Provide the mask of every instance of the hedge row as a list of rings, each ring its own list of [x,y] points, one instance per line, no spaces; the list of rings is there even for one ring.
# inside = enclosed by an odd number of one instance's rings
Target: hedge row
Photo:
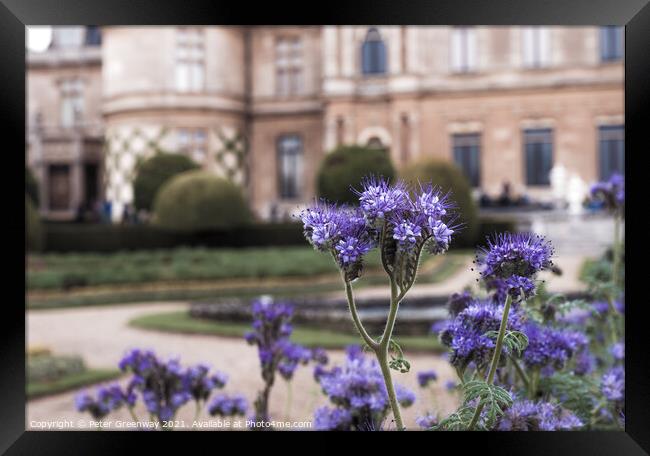
[[[306,245],[301,224],[296,223],[254,224],[237,228],[196,232],[176,232],[149,225],[117,225],[95,224],[55,223],[43,223],[44,250],[48,252],[115,252],[123,250],[142,250],[165,249],[179,247],[201,247],[214,248],[227,247],[231,248]],[[511,221],[496,221],[487,219],[480,221],[479,236],[473,243],[468,242],[451,244],[456,248],[472,248],[476,242],[483,243],[486,234],[504,231],[512,231],[514,227]]]

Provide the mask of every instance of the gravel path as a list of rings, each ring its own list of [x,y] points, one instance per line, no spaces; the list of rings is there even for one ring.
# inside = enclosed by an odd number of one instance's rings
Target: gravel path
[[[224,391],[244,393],[251,404],[261,384],[256,349],[246,344],[243,340],[210,336],[169,334],[131,328],[126,324],[134,317],[146,314],[187,309],[186,303],[124,305],[109,307],[31,311],[27,313],[28,345],[44,345],[57,354],[80,354],[90,367],[106,367],[115,366],[125,351],[132,347],[151,348],[162,356],[180,356],[183,364],[206,362],[230,375],[230,379]],[[433,393],[417,388],[416,373],[421,370],[435,369],[440,377],[434,390],[438,407],[444,414],[454,409],[455,397],[444,390],[446,380],[455,378],[452,368],[440,357],[423,354],[412,355],[406,354],[413,366],[409,374],[394,373],[394,380],[415,391],[419,398],[412,407],[404,410],[405,424],[410,428],[415,428],[415,418],[431,407]],[[85,424],[87,416],[76,412],[73,405],[74,392],[29,401],[27,408],[27,429],[35,429],[40,421],[67,420],[78,430],[80,418]],[[291,387],[292,395],[291,420],[311,420],[314,408],[327,403],[313,379],[311,367],[298,369]],[[288,390],[286,383],[281,379],[276,381],[271,400],[271,415],[277,419],[285,418]],[[180,411],[178,418],[186,420],[186,424],[192,421],[194,410],[190,404]],[[343,351],[329,351],[331,362],[340,362],[344,356]],[[129,420],[128,412],[122,410],[113,414],[110,418]],[[137,416],[145,417],[144,409],[136,409]],[[202,419],[209,419],[204,412]]]

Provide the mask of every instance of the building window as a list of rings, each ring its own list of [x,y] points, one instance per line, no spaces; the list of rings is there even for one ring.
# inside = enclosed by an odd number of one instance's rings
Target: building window
[[[451,37],[451,65],[453,73],[466,73],[475,71],[477,59],[476,56],[476,32],[474,28],[470,27],[453,27]]]
[[[468,179],[472,187],[480,187],[480,151],[481,135],[478,133],[473,133],[469,134],[453,134],[453,155],[454,161]]]
[[[198,29],[182,28],[178,30],[176,48],[176,65],[175,69],[176,89],[181,92],[197,92],[203,90],[205,85],[205,61],[204,38],[202,30]]]
[[[528,129],[524,131],[524,148],[526,172],[526,184],[530,186],[545,186],[550,185],[549,175],[553,164],[553,133],[552,129]]]
[[[370,28],[367,33],[361,49],[362,71],[363,75],[378,75],[386,73],[386,47],[377,28]]]
[[[624,164],[624,141],[625,137],[624,132],[624,126],[619,125],[613,126],[603,126],[599,127],[599,148],[600,176],[601,180],[606,180],[610,178],[612,174],[617,173],[624,174],[625,165]]]
[[[296,135],[284,135],[279,138],[277,143],[278,167],[278,191],[280,199],[295,199],[300,196],[302,176],[303,160],[303,146],[302,139]]]
[[[99,26],[87,26],[86,29],[85,46],[101,46],[101,34]]]
[[[523,65],[528,68],[541,68],[547,66],[550,62],[550,32],[547,28],[541,27],[526,27],[522,29],[522,41]]]
[[[283,96],[299,94],[302,90],[303,68],[303,53],[302,40],[298,37],[292,37],[290,38],[284,37],[277,39],[275,52],[276,78],[276,93]]]
[[[83,116],[84,105],[82,81],[79,79],[75,78],[63,80],[60,85],[61,99],[61,126],[65,128],[69,128],[81,123]]]
[[[178,132],[178,143],[179,151],[184,153],[195,161],[200,164],[204,162],[207,154],[207,139],[205,130],[201,129],[180,129]]]
[[[84,42],[84,27],[78,26],[74,26],[70,27],[55,27],[53,34],[56,47],[61,48],[77,48],[82,46]]]
[[[606,62],[619,60],[623,58],[624,48],[624,39],[623,28],[618,26],[605,26],[600,28],[600,41],[601,61]]]

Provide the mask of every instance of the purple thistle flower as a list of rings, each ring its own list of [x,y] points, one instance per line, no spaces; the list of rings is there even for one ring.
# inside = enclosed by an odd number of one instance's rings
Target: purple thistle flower
[[[623,342],[619,342],[614,344],[610,347],[609,352],[615,360],[624,360],[625,358],[625,345]]]
[[[337,430],[347,430],[350,428],[352,421],[352,417],[349,411],[341,408],[330,408],[325,406],[317,409],[314,414],[314,428],[317,430],[326,430],[330,431]]]
[[[451,392],[452,391],[456,390],[457,386],[457,384],[456,382],[452,380],[449,380],[445,382],[445,386],[446,390]]]
[[[364,429],[369,426],[376,428],[385,419],[390,407],[387,392],[377,360],[366,358],[359,349],[350,349],[344,365],[334,367],[328,371],[322,369],[317,378],[322,389],[336,409],[345,411],[342,416],[347,417],[344,422],[348,427],[345,429]],[[411,405],[415,399],[415,395],[400,385],[395,385],[397,399],[403,406],[407,407]],[[332,416],[337,417],[330,408],[316,410],[315,420],[320,422],[325,429]],[[341,429],[341,426],[329,426],[329,428]]]
[[[602,202],[607,209],[613,211],[623,208],[625,203],[625,181],[623,176],[618,173],[614,173],[608,181],[593,184],[590,190],[591,199],[595,201]]]
[[[361,191],[355,191],[359,196],[360,207],[368,219],[372,221],[385,218],[389,215],[403,208],[404,204],[409,200],[407,190],[403,182],[399,181],[394,185],[391,186],[384,178],[368,177],[363,180]]]
[[[370,239],[362,239],[352,236],[348,236],[338,241],[338,242],[335,248],[338,253],[337,258],[341,265],[345,267],[358,262],[367,252],[371,250],[374,246]]]
[[[393,232],[393,238],[403,247],[409,244],[415,244],[422,235],[422,231],[421,227],[410,221],[405,220],[395,226]]]
[[[428,387],[429,383],[437,381],[438,377],[436,372],[433,370],[424,371],[418,372],[417,377],[419,386],[423,388]]]
[[[480,248],[477,263],[481,269],[480,274],[487,281],[494,279],[507,279],[513,276],[520,276],[532,279],[537,273],[552,266],[551,258],[553,254],[553,250],[549,242],[535,234],[525,233],[501,233],[488,240],[488,248]]]
[[[521,400],[515,400],[512,404],[499,419],[496,425],[496,430],[503,431],[544,431],[575,430],[580,428],[585,425],[576,415],[558,405],[547,402],[535,402],[528,400]]]
[[[450,362],[455,366],[466,366],[472,361],[481,367],[490,362],[495,344],[495,340],[485,334],[491,331],[497,331],[500,327],[504,306],[488,301],[474,301],[454,318],[448,322],[446,327],[440,334],[440,341],[451,349]],[[520,330],[523,325],[523,316],[515,309],[511,309],[508,317],[507,330]]]
[[[594,369],[596,364],[596,360],[595,356],[591,353],[587,347],[584,347],[578,354],[575,359],[575,365],[574,372],[576,375],[583,376],[591,373]]]
[[[430,429],[438,424],[438,419],[434,414],[428,413],[424,415],[417,417],[415,421],[418,426],[423,429]]]
[[[245,416],[248,407],[248,403],[246,399],[243,395],[238,394],[230,396],[225,394],[219,394],[213,399],[208,407],[208,413],[212,416],[220,416],[224,417],[237,416]]]
[[[529,341],[528,345],[523,354],[524,363],[529,367],[534,367],[554,369],[562,369],[573,355],[588,345],[588,339],[583,333],[575,331],[563,330],[547,327],[543,327],[531,321],[526,324],[523,331],[527,336]]]
[[[134,405],[135,401],[134,395],[124,392],[117,383],[111,385],[99,387],[96,392],[96,397],[92,397],[88,392],[82,392],[75,396],[75,407],[80,412],[88,411],[95,420],[101,420],[111,412],[120,408],[124,405],[130,407]]]
[[[616,366],[605,373],[601,379],[600,390],[607,400],[614,402],[622,402],[625,397],[625,372],[623,366]]]

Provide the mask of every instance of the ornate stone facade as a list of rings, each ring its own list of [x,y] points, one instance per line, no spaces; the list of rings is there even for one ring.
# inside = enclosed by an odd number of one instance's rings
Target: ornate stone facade
[[[113,220],[119,220],[125,205],[131,203],[134,164],[159,150],[186,153],[203,166],[242,185],[255,212],[263,219],[284,217],[315,196],[315,175],[323,155],[340,143],[379,144],[388,148],[398,168],[427,155],[455,162],[472,177],[478,191],[495,197],[507,181],[513,193],[539,199],[551,198],[547,169],[559,164],[588,183],[622,165],[622,133],[610,132],[624,125],[622,43],[620,29],[592,27],[377,27],[326,26],[322,27],[103,27],[101,46],[57,46],[55,41],[49,51],[28,55],[29,160],[43,183],[52,178],[63,181],[61,163],[68,163],[69,192],[67,209],[46,203],[42,209],[47,215],[69,216],[86,197],[82,165],[96,159],[99,187],[92,196],[112,202]],[[61,128],[65,90],[83,91],[83,121]],[[68,142],[44,133],[50,129],[64,132]],[[45,182],[43,201],[50,202],[53,187]],[[83,81],[81,87],[61,84],[71,78]]]

